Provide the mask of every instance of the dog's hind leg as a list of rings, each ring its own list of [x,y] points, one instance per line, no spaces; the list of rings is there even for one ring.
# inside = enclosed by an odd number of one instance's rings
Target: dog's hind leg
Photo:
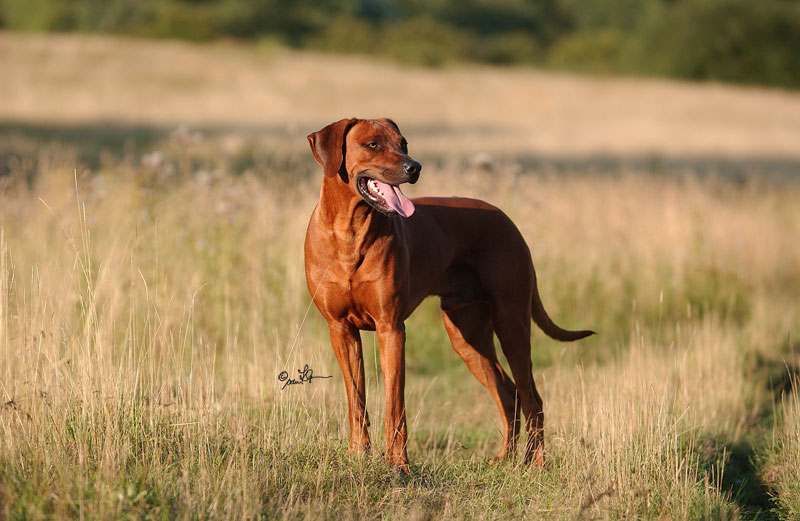
[[[530,340],[531,324],[527,314],[516,312],[520,310],[508,310],[495,313],[495,328],[503,351],[509,363],[515,383],[522,409],[525,416],[527,436],[524,459],[525,463],[532,463],[541,467],[544,463],[544,419],[542,398],[536,388],[532,373],[531,350]]]
[[[463,307],[443,311],[444,324],[454,349],[477,379],[488,391],[498,407],[503,425],[503,441],[499,454],[496,459],[513,458],[520,429],[520,409],[515,397],[515,385],[497,360],[493,338],[493,329],[488,304],[484,302],[477,302]]]

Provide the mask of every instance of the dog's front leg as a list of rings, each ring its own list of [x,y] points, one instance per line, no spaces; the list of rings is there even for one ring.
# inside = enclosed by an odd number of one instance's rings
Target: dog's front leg
[[[403,473],[408,473],[408,459],[406,447],[407,437],[406,414],[404,396],[405,374],[405,333],[404,326],[402,322],[398,324],[394,323],[376,327],[380,351],[380,362],[383,373],[386,403],[385,420],[385,456],[388,463],[399,468]]]
[[[349,323],[334,322],[329,324],[330,330],[331,343],[342,372],[348,400],[350,432],[349,452],[365,451],[370,448],[370,443],[368,431],[369,421],[366,409],[365,379],[361,339],[359,330]]]

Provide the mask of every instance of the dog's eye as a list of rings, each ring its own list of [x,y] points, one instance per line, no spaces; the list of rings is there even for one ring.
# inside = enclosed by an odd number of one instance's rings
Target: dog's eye
[[[403,140],[401,143],[401,150],[405,153],[407,154],[408,152],[408,144],[406,140]]]
[[[363,145],[367,148],[374,150],[378,149],[378,144],[375,142],[370,142]]]

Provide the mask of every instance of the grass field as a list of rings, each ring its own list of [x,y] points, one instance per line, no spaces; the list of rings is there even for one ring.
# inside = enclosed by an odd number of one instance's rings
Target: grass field
[[[626,168],[600,173],[589,162],[578,172],[517,160],[530,152],[570,157],[599,153],[664,157],[774,158],[792,166],[800,154],[791,140],[800,134],[800,94],[776,91],[567,76],[476,68],[429,71],[225,44],[201,46],[81,37],[0,35],[0,157],[0,434],[0,519],[80,518],[85,519],[379,519],[621,519],[796,519],[800,512],[800,402],[795,385],[800,371],[800,183],[787,176],[767,176],[755,164],[733,179],[706,167],[702,173]],[[407,394],[411,475],[401,476],[383,465],[379,447],[367,456],[348,456],[344,389],[324,323],[310,303],[303,275],[302,239],[319,190],[319,173],[306,148],[305,132],[349,114],[395,117],[424,165],[421,181],[405,190],[408,195],[474,195],[504,208],[530,243],[547,311],[564,327],[596,329],[600,334],[577,344],[559,344],[534,331],[534,374],[545,401],[547,464],[544,469],[485,464],[500,447],[499,421],[492,401],[449,346],[435,300],[426,301],[407,323]],[[383,396],[374,334],[363,334],[373,441],[381,440]],[[282,389],[277,375],[306,365],[328,379]],[[471,165],[469,158],[479,151],[496,155],[491,172]],[[338,78],[327,88],[319,78]]]

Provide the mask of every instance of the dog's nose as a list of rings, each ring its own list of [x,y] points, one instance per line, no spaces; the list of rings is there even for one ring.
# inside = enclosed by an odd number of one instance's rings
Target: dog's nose
[[[409,176],[409,182],[412,184],[416,183],[419,177],[421,169],[421,165],[418,161],[410,160],[404,164],[404,169],[405,173]]]

